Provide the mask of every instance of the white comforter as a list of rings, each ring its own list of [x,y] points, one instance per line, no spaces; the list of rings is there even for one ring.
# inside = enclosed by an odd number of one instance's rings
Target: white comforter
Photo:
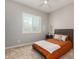
[[[43,41],[38,41],[33,43],[36,44],[43,48],[49,52],[51,53],[60,48],[62,47],[58,45],[53,43],[47,42],[49,41],[41,40]]]

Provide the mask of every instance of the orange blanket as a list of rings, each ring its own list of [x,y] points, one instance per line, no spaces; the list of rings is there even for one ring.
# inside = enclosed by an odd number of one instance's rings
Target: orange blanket
[[[43,54],[46,58],[47,59],[57,59],[61,56],[67,52],[72,48],[72,44],[71,41],[61,41],[54,39],[49,39],[46,41],[57,44],[61,46],[61,48],[55,51],[51,54],[47,51],[39,46],[35,44],[32,45],[33,47],[34,48]]]

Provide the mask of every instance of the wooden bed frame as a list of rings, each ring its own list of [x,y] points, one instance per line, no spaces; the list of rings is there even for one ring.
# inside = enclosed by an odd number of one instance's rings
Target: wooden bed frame
[[[61,49],[62,51],[59,50],[53,54],[52,55],[48,54],[50,55],[45,55],[44,52],[47,52],[42,49],[41,49],[40,50],[40,52],[39,50],[39,48],[40,48],[42,47],[40,47],[33,44],[34,45],[32,45],[35,50],[39,52],[42,54],[40,55],[42,55],[46,58],[44,59],[57,59],[61,56],[68,52],[72,47],[72,46],[71,41],[73,43],[73,29],[55,29],[55,30],[54,34],[58,34],[69,35],[70,37],[70,39],[69,39],[71,42],[69,42],[70,45],[67,44],[66,46]],[[66,50],[63,54],[62,50],[63,52],[65,50],[66,49]],[[42,53],[41,50],[43,50]],[[49,52],[45,53],[47,54]],[[69,48],[67,49],[65,48]],[[60,52],[60,56],[59,54]],[[52,56],[53,56],[53,57],[52,58]],[[54,56],[55,56],[55,57],[54,58]],[[56,58],[56,56],[57,56],[57,57]]]

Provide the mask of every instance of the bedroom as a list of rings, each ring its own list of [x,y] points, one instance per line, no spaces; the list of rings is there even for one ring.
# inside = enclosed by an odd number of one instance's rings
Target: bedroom
[[[74,1],[72,0],[58,0],[60,1],[56,0],[6,0],[5,3],[5,20],[6,18],[5,23],[5,49],[6,47],[5,53],[6,51],[5,55],[6,59],[45,59],[45,57],[43,56],[38,52],[34,49],[33,50],[32,46],[34,43],[34,42],[43,40],[50,39],[50,38],[49,36],[47,39],[46,35],[51,34],[53,36],[56,32],[56,29],[59,29],[57,30],[58,32],[56,33],[62,34],[64,34],[66,31],[66,36],[69,32],[69,35],[74,35],[70,33],[74,32],[72,31],[74,28]],[[69,51],[59,58],[62,59],[74,59],[73,55],[74,53],[73,54],[74,49],[72,48],[71,47],[70,51]],[[75,40],[71,39],[70,39],[72,43]],[[29,19],[30,21],[26,20]],[[60,32],[65,31],[62,33]],[[52,37],[51,39],[53,39],[53,37]],[[33,17],[33,21],[32,19]],[[37,28],[34,28],[35,27]]]

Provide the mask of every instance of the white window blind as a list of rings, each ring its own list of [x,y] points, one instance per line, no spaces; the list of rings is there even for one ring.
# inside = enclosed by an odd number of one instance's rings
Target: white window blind
[[[41,31],[41,17],[39,16],[34,15],[25,13],[23,13],[23,33],[40,33]]]

